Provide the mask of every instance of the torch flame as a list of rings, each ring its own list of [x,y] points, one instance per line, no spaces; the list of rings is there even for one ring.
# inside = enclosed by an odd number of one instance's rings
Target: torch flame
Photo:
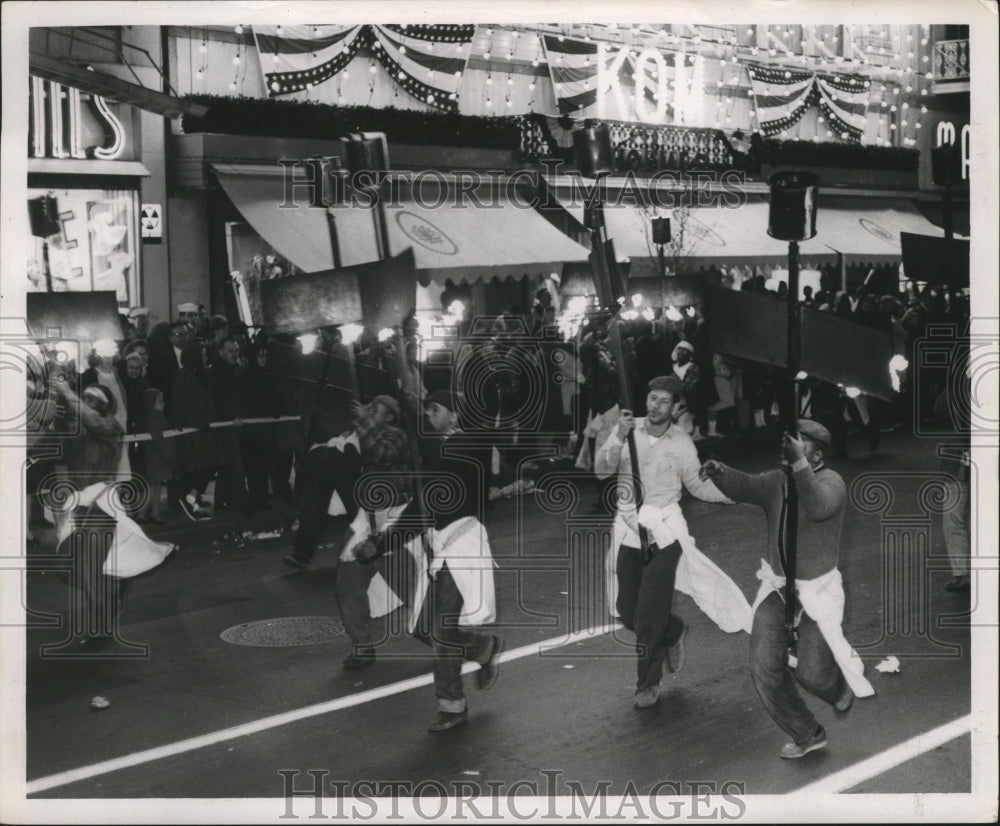
[[[363,326],[355,323],[347,324],[340,327],[340,331],[342,336],[342,340],[345,345],[351,345],[358,341],[364,330]]]
[[[899,354],[895,354],[889,362],[889,368],[892,387],[895,392],[900,392],[901,384],[901,375],[908,367],[908,362],[906,358]]]
[[[573,296],[567,301],[565,310],[556,320],[557,326],[565,341],[569,340],[577,335],[585,317],[589,301],[583,296]]]
[[[665,310],[665,314],[666,318],[672,321],[679,321],[683,319],[683,316],[680,311],[676,309],[672,304]]]
[[[378,332],[378,341],[381,343],[388,341],[394,336],[394,331],[390,328],[384,328]]]
[[[631,302],[633,307],[637,309],[642,306],[645,302],[644,297],[638,293],[631,296]]]
[[[849,386],[845,388],[845,392],[848,397],[852,399],[856,398],[861,395],[862,391],[858,388]]]
[[[315,349],[316,344],[318,339],[318,335],[314,333],[299,335],[297,338],[301,345],[303,355],[311,354]]]

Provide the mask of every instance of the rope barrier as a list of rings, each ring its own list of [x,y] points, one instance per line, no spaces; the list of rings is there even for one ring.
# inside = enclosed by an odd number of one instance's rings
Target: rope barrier
[[[296,415],[289,416],[245,418],[238,421],[232,420],[211,422],[208,428],[217,429],[238,426],[296,421],[300,421],[302,416]],[[204,432],[197,428],[166,429],[162,434],[164,438],[171,438],[192,433]],[[149,433],[140,433],[127,435],[122,438],[122,443],[133,443],[153,440]]]

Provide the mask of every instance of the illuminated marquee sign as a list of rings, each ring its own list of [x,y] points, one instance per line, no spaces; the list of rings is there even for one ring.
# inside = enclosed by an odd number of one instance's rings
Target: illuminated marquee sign
[[[971,135],[970,124],[966,123],[960,127],[960,134],[956,136],[956,126],[950,121],[941,121],[937,123],[935,147],[955,145],[957,136],[960,142],[960,161],[961,177],[963,181],[969,181],[970,161],[970,139]]]
[[[104,98],[83,93],[79,90],[33,76],[30,80],[30,126],[29,151],[32,158],[81,159],[90,158],[108,160],[122,159],[128,142],[126,130],[118,116],[113,112]]]
[[[597,117],[651,123],[697,124],[702,118],[704,59],[699,55],[692,55],[693,65],[688,66],[686,54],[670,54],[672,67],[660,51],[650,48],[635,52],[600,42],[598,46],[597,77]],[[632,77],[633,83],[626,85],[623,81],[623,68],[625,78]]]
[[[554,92],[562,114],[577,118],[594,118],[652,124],[703,125],[705,61],[702,55],[651,48],[636,48],[608,42],[592,42],[545,34],[543,42]]]

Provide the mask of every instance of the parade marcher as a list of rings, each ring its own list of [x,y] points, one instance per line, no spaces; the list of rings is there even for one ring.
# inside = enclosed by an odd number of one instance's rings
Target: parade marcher
[[[595,471],[600,478],[619,473],[619,500],[611,551],[616,554],[617,599],[610,599],[625,626],[636,632],[637,684],[634,701],[635,708],[649,708],[658,703],[664,658],[670,671],[677,671],[683,666],[685,625],[681,618],[671,614],[674,587],[691,596],[702,610],[727,633],[750,630],[750,607],[737,585],[695,547],[679,504],[682,486],[703,501],[725,503],[731,502],[712,483],[700,478],[697,452],[690,436],[672,422],[673,409],[684,389],[679,378],[664,375],[649,382],[645,418],[635,419],[630,411],[623,411],[618,424],[595,456]],[[637,513],[631,494],[632,465],[624,442],[633,429],[644,501]],[[649,558],[644,558],[638,531],[640,525],[650,530]]]
[[[843,636],[844,588],[838,565],[840,538],[847,496],[843,478],[824,464],[832,440],[828,429],[813,420],[799,419],[800,439],[785,433],[781,453],[793,472],[799,503],[796,562],[797,634],[795,673],[792,677],[785,618],[785,554],[787,486],[784,470],[777,469],[751,476],[711,459],[702,466],[702,477],[714,480],[718,489],[735,501],[756,504],[764,510],[768,528],[768,541],[757,577],[762,581],[754,605],[750,663],[754,685],[771,718],[794,739],[780,750],[779,757],[792,760],[827,746],[826,732],[800,696],[795,683],[832,705],[837,713],[847,713],[856,697],[873,696],[874,690],[863,674],[864,665]]]
[[[103,386],[114,399],[113,414],[121,426],[123,432],[128,432],[128,408],[124,386],[116,368],[116,356],[106,355],[100,355],[92,354],[90,368],[82,374],[80,382],[81,388],[96,385]],[[123,479],[130,478],[131,470],[128,451],[122,450],[119,456],[118,476]]]
[[[123,606],[126,578],[156,565],[173,549],[172,545],[151,542],[128,516],[114,489],[123,447],[121,440],[124,430],[115,415],[116,399],[102,383],[84,387],[79,397],[61,374],[54,378],[53,389],[65,404],[72,421],[79,423],[79,432],[67,443],[64,456],[69,481],[79,493],[73,501],[74,509],[57,515],[57,542],[70,540],[69,550],[76,555],[74,566],[78,574],[76,584],[81,593],[84,622],[82,644],[106,642],[113,637],[118,616]],[[114,538],[109,542],[94,541],[93,533],[110,524],[109,519],[115,523]]]
[[[296,488],[299,493],[298,527],[292,549],[282,557],[287,565],[302,570],[308,569],[326,529],[332,513],[352,521],[357,514],[356,485],[360,477],[362,465],[360,440],[356,431],[337,432],[331,417],[319,416],[314,425],[313,444],[309,447],[297,472]]]
[[[72,423],[79,422],[78,432],[66,445],[64,453],[65,463],[73,484],[80,489],[95,483],[117,478],[123,446],[121,439],[125,429],[116,415],[116,399],[103,384],[94,384],[83,388],[78,397],[63,375],[59,374],[54,381],[54,390],[67,406],[70,425],[59,429],[69,432],[77,432],[77,427]]]
[[[353,522],[339,562],[336,587],[344,627],[352,642],[352,651],[342,665],[347,670],[363,668],[375,663],[376,651],[373,645],[368,595],[371,582],[376,572],[385,573],[385,566],[359,562],[354,552],[359,542],[380,534],[390,519],[397,516],[409,500],[412,489],[413,466],[406,434],[400,427],[401,411],[398,402],[389,395],[379,395],[368,405],[354,404],[352,410],[355,426],[361,446],[362,468],[359,508]],[[381,507],[363,508],[369,499]]]
[[[426,535],[428,550],[426,575],[416,577],[424,591],[413,598],[410,627],[416,638],[432,647],[434,654],[433,675],[439,711],[429,727],[430,732],[442,732],[467,722],[468,714],[461,673],[464,660],[480,663],[477,679],[479,689],[488,689],[496,682],[504,639],[472,629],[495,620],[496,615],[492,557],[486,531],[481,520],[481,493],[483,468],[459,456],[446,455],[447,442],[459,434],[456,397],[448,390],[435,390],[423,400],[426,422],[435,435],[428,441],[423,470],[425,486],[434,484],[436,480],[453,485],[454,494],[441,510],[429,514],[431,526]],[[406,510],[419,514],[421,504],[415,499]],[[434,502],[422,503],[433,507]]]

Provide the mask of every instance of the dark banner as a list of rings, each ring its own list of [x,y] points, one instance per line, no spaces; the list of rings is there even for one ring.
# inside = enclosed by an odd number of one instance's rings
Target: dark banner
[[[889,401],[892,397],[889,363],[894,353],[889,333],[870,328],[809,307],[801,309],[802,325],[801,369],[811,376],[833,383],[857,388],[867,394]],[[775,297],[711,287],[708,294],[710,303],[707,315],[711,351],[780,367],[785,367],[787,354],[786,331],[786,302]]]
[[[38,339],[52,339],[81,342],[87,344],[101,340],[120,341],[123,337],[115,291],[98,291],[94,292],[66,292],[26,293],[26,303],[28,326],[32,336]]]
[[[264,324],[270,333],[305,333],[325,326],[361,322],[362,314],[357,275],[352,270],[293,276],[260,282]]]
[[[376,331],[397,326],[415,308],[417,279],[412,248],[408,248],[399,255],[384,261],[351,269],[356,272],[365,323],[374,327]]]
[[[906,278],[916,281],[922,281],[932,284],[945,284],[957,288],[969,286],[969,256],[970,242],[966,240],[922,235],[900,232],[904,270]]]
[[[396,326],[415,307],[417,282],[412,249],[408,249],[394,258],[334,271],[262,281],[261,288],[264,324],[271,333],[304,333],[325,326],[362,322],[379,330]]]

